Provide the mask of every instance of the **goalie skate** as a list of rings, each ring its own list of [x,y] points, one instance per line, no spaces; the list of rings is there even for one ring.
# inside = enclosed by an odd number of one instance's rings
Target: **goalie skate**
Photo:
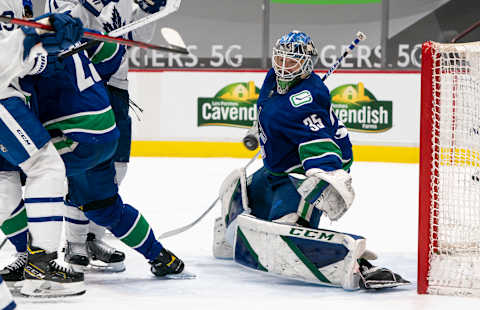
[[[391,288],[410,284],[412,283],[404,279],[399,275],[386,268],[374,266],[365,259],[361,258],[358,260],[360,271],[359,273],[360,277],[360,287],[364,289],[376,289]]]

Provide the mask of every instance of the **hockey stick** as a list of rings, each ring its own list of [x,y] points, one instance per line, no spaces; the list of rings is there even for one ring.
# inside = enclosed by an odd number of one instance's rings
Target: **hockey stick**
[[[367,38],[365,34],[361,32],[357,32],[355,39],[352,42],[345,52],[338,58],[334,64],[321,79],[324,81],[337,69],[345,57],[352,53],[353,49],[359,44],[359,42],[364,40]],[[247,149],[252,151],[258,147],[258,140],[254,134],[247,134],[242,141],[244,145]]]
[[[5,237],[4,239],[0,244],[0,251],[6,243],[8,239]]]
[[[121,36],[136,29],[158,20],[171,14],[175,12],[179,9],[182,0],[169,0],[167,4],[164,9],[158,12],[144,17],[138,20],[132,22],[108,33],[108,35],[114,37]],[[90,41],[84,43],[77,47],[58,56],[62,59],[70,56],[79,52],[90,48],[99,43],[95,41]],[[180,45],[172,43],[168,38],[164,36],[166,41],[171,47],[176,48],[185,49],[185,45]]]
[[[179,9],[182,0],[168,0],[165,8],[158,12],[144,17],[119,28],[110,32],[109,35],[112,36],[121,36],[136,29],[165,17],[175,12]]]
[[[361,32],[357,32],[356,37],[345,51],[337,60],[334,64],[327,72],[322,78],[322,81],[325,81],[328,76],[329,76],[338,68],[340,64],[347,55],[351,54],[353,50],[359,43],[359,42],[364,40],[367,38],[365,34]]]
[[[83,37],[99,41],[116,43],[129,46],[134,46],[147,49],[151,49],[163,51],[173,52],[183,54],[187,54],[189,53],[187,49],[182,47],[176,47],[174,46],[170,47],[155,45],[143,42],[121,38],[118,38],[91,32],[89,31],[84,31]],[[54,31],[54,28],[52,26],[39,23],[33,21],[15,18],[4,16],[0,16],[0,22],[14,24],[36,28],[45,30],[50,31]]]
[[[221,196],[217,196],[217,197],[207,209],[203,212],[201,216],[191,223],[185,226],[174,229],[161,234],[158,238],[158,239],[162,239],[170,237],[181,233],[189,229],[195,225],[209,213],[214,207],[219,200]],[[255,160],[258,156],[260,154],[260,150],[250,160],[244,167],[244,169],[248,168]]]

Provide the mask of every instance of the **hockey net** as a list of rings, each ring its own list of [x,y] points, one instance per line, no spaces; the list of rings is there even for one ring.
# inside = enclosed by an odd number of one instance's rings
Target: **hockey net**
[[[460,44],[443,44],[432,42],[425,42],[422,49],[422,68],[420,158],[420,192],[418,272],[418,292],[433,294],[480,296],[480,42]]]

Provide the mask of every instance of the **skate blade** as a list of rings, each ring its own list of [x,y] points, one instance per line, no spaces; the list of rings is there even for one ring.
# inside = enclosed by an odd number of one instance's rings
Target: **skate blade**
[[[379,289],[392,288],[402,286],[409,285],[412,283],[403,279],[401,282],[393,282],[389,281],[385,282],[379,281],[373,281],[365,283],[365,288],[368,289]]]
[[[124,262],[112,263],[105,263],[101,261],[97,260],[93,261],[91,261],[89,265],[84,269],[85,272],[90,273],[117,273],[124,272],[126,269]]]
[[[27,297],[44,298],[52,298],[61,297],[76,296],[84,294],[86,291],[84,284],[84,282],[70,283],[59,283],[50,281],[42,280],[25,280],[23,286],[20,291],[20,294]]]
[[[24,282],[24,280],[20,281],[4,281],[13,296],[21,296],[20,291],[23,286]]]
[[[169,274],[164,276],[158,279],[173,280],[187,280],[196,279],[197,277],[197,275],[193,273],[186,271],[184,271],[178,274]]]

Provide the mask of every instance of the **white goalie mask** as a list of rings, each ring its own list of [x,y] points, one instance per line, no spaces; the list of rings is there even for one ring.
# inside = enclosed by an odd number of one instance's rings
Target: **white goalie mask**
[[[312,72],[317,61],[318,57],[318,53],[310,37],[305,32],[293,31],[281,37],[276,43],[273,49],[272,63],[278,80],[284,83],[292,81],[299,77],[305,78]]]

